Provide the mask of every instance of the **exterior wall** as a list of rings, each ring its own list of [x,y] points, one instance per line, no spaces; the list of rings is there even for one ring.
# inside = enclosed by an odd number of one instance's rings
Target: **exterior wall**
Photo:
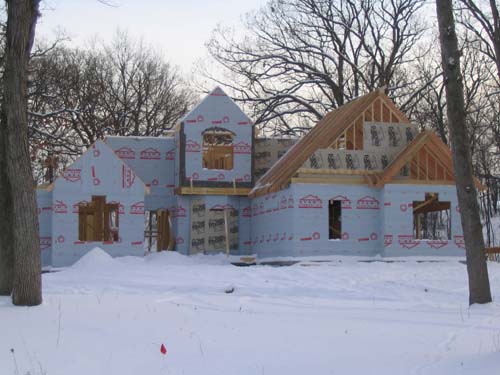
[[[276,193],[269,194],[251,200],[251,236],[253,252],[260,257],[290,256],[297,255],[297,237],[295,234],[295,198],[293,192],[293,188],[288,188]]]
[[[56,267],[71,265],[93,248],[97,246],[101,247],[112,256],[137,255],[143,255],[144,225],[144,204],[145,186],[132,170],[121,161],[105,143],[98,141],[79,159],[56,180],[52,194],[52,265]],[[93,195],[106,195],[106,202],[120,202],[119,222],[119,231],[120,241],[112,243],[102,242],[83,242],[78,240],[78,203],[85,201],[90,201]]]
[[[254,138],[254,152],[253,156],[255,161],[254,178],[256,180],[266,173],[298,140],[293,138]]]
[[[231,207],[237,210],[239,215],[238,249],[231,249],[230,255],[242,255],[251,254],[251,245],[249,241],[250,229],[250,217],[244,213],[248,212],[249,198],[233,196],[216,196],[212,195],[204,196],[191,195],[189,196],[177,196],[177,209],[172,214],[173,220],[174,232],[176,239],[176,251],[185,255],[189,255],[190,251],[191,231],[191,201],[200,199],[204,201],[208,210],[217,207]]]
[[[293,184],[289,188],[279,192],[254,199],[252,203],[252,216],[251,227],[253,251],[261,258],[283,256],[350,255],[373,256],[379,254],[386,256],[451,256],[464,256],[462,231],[455,187],[450,185],[416,185],[388,184],[383,190],[373,189],[366,186],[349,185]],[[451,216],[452,238],[448,241],[413,240],[412,201],[422,201],[426,192],[438,192],[440,201],[451,201]],[[344,200],[342,204],[342,240],[328,240],[328,203],[329,199]]]
[[[251,203],[254,209],[258,208],[258,214],[252,217],[252,234],[255,252],[261,257],[290,256],[345,255],[371,256],[376,254],[382,246],[381,236],[382,232],[381,221],[380,191],[365,186],[355,185],[297,184],[292,184],[288,189],[256,199]],[[342,209],[342,224],[343,240],[329,240],[328,221],[328,203],[329,199],[343,200]]]
[[[175,208],[171,208],[172,225],[176,243],[175,250],[180,253],[185,255],[189,255],[190,227],[190,216],[191,196],[177,196]]]
[[[293,184],[296,201],[295,213],[297,241],[296,252],[301,255],[321,255],[330,254],[368,256],[376,255],[382,245],[382,236],[381,217],[380,190],[361,185],[335,185],[313,184]],[[328,225],[328,203],[330,199],[342,200],[342,239],[334,240],[329,240]],[[317,199],[318,208],[312,203],[311,196]]]
[[[168,208],[175,204],[174,194],[175,182],[175,168],[176,150],[174,137],[107,137],[105,141],[113,150],[118,157],[137,174],[137,175],[149,188],[150,192],[145,199],[145,210],[154,210],[162,208]]]
[[[465,250],[457,200],[456,187],[452,185],[418,185],[396,184],[387,184],[383,191],[382,198],[384,206],[384,215],[383,219],[384,227],[384,256],[403,256],[412,255],[425,256],[448,255],[463,256]],[[413,201],[423,201],[426,192],[439,193],[439,201],[451,201],[451,241],[413,240],[413,222],[412,207]]]
[[[45,190],[37,189],[36,194],[38,210],[39,230],[40,244],[42,267],[47,267],[52,265],[52,196],[52,192]]]
[[[175,163],[174,183],[176,188],[180,186],[181,186],[180,177],[180,162],[181,156],[180,158],[181,142],[181,135],[179,131],[176,131],[174,136],[175,148],[175,159],[174,163]]]
[[[250,120],[239,108],[219,87],[211,93],[183,119],[181,142],[183,142],[184,156],[180,158],[181,179],[183,177],[182,185],[189,185],[191,178],[196,186],[212,186],[223,183],[232,184],[234,179],[241,186],[245,185],[250,187],[252,182],[252,163],[253,125]],[[234,152],[233,170],[226,170],[204,169],[202,165],[202,146],[203,142],[202,131],[212,127],[221,127],[236,133],[233,141]]]
[[[244,197],[234,197],[239,203],[239,243],[238,250],[231,252],[235,255],[249,255],[253,253],[252,238],[252,218],[251,203],[251,199]]]

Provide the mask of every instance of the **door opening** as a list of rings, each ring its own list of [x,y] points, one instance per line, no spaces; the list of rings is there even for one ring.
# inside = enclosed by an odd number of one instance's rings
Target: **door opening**
[[[340,200],[329,200],[329,239],[342,239],[342,209]]]
[[[174,238],[172,234],[172,225],[169,211],[165,209],[160,209],[155,211],[147,211],[146,213],[145,240],[148,252],[154,251],[158,251],[174,250]]]

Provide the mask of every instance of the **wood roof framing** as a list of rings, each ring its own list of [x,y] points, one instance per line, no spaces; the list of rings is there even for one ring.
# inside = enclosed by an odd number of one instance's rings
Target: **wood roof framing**
[[[380,176],[379,180],[374,186],[380,188],[392,180],[406,164],[410,164],[410,181],[414,183],[454,183],[454,169],[451,151],[445,143],[431,130],[426,130],[421,133],[403,150],[394,159]],[[484,187],[477,178],[474,178],[476,186],[479,190],[484,190]],[[405,180],[397,180],[397,183],[405,183]],[[422,155],[424,155],[425,160],[422,160]],[[442,173],[438,173],[441,169]],[[432,158],[432,165],[430,161]]]
[[[362,144],[362,127],[364,121],[409,122],[407,118],[385,94],[383,89],[379,89],[356,99],[330,112],[314,127],[303,137],[260,178],[255,187],[250,193],[251,197],[258,196],[278,191],[288,186],[293,176],[314,152],[319,149],[339,146],[338,142],[340,137],[347,139],[349,129],[353,127],[354,140],[353,145],[356,149],[360,139]],[[357,131],[361,129],[361,136]]]
[[[428,142],[436,143],[436,136],[433,131],[428,130],[418,134],[412,142],[398,154],[385,170],[375,187],[382,187],[390,180],[399,173],[404,166],[408,163],[410,164],[410,177],[417,177],[418,180],[420,176],[420,167],[418,157],[420,151]],[[433,149],[437,152],[442,154],[443,151],[439,144]],[[446,165],[446,160],[449,155],[445,154],[446,155],[441,155],[443,160],[443,164]],[[415,157],[416,159],[416,168],[414,168]],[[423,172],[427,175],[427,170]],[[438,138],[438,142],[442,142]]]

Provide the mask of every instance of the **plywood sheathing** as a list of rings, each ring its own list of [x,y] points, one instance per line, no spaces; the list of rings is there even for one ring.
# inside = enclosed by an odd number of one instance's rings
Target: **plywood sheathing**
[[[362,129],[362,121],[409,122],[406,117],[385,94],[382,90],[377,90],[360,97],[329,113],[285,154],[275,165],[260,178],[254,189],[250,192],[250,196],[254,197],[281,190],[289,184],[293,176],[309,157],[313,153],[318,149],[338,146],[338,141],[341,136],[347,137],[347,130],[353,127],[352,135],[357,134],[353,142],[355,149],[361,149],[362,136],[355,133]]]

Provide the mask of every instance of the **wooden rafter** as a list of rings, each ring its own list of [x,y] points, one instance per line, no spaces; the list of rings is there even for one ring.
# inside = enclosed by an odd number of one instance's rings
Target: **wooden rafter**
[[[377,186],[379,187],[383,187],[385,183],[398,174],[405,164],[410,163],[410,168],[411,170],[412,164],[412,160],[414,156],[423,145],[430,139],[431,133],[430,131],[424,131],[417,136],[406,148],[401,151],[389,165],[385,170]],[[412,172],[410,171],[410,176]]]
[[[315,151],[319,149],[340,146],[340,137],[344,137],[343,142],[347,145],[352,144],[353,149],[363,149],[363,122],[367,121],[410,122],[407,118],[380,89],[353,100],[353,101],[329,113],[308,133],[298,142],[261,177],[250,194],[251,198],[280,190],[288,186],[294,174]],[[352,126],[353,131],[349,130]]]
[[[429,203],[422,207],[413,210],[413,214],[419,214],[424,213],[441,211],[450,209],[450,202],[443,202],[435,201],[435,200],[430,202],[428,201],[423,203],[425,203],[429,202]]]
[[[429,199],[425,201],[420,203],[416,206],[413,207],[413,213],[416,214],[417,214],[423,211],[424,208],[429,205],[438,200],[438,196],[436,194]]]
[[[453,163],[451,158],[451,154],[448,148],[433,131],[424,131],[417,136],[392,162],[385,170],[382,177],[377,186],[381,187],[398,174],[405,164],[409,163],[410,167],[410,178],[419,181],[454,181]],[[433,165],[432,170],[429,165]]]
[[[433,131],[428,130],[419,134],[391,163],[385,170],[380,180],[377,184],[377,187],[381,188],[400,172],[404,165],[409,164],[410,168],[410,180],[419,183],[429,183],[438,182],[442,184],[447,184],[454,181],[454,173],[453,162],[450,150]],[[476,187],[481,190],[485,187],[475,178]],[[398,183],[404,183],[403,180],[398,180]],[[433,165],[432,169],[429,165]]]

